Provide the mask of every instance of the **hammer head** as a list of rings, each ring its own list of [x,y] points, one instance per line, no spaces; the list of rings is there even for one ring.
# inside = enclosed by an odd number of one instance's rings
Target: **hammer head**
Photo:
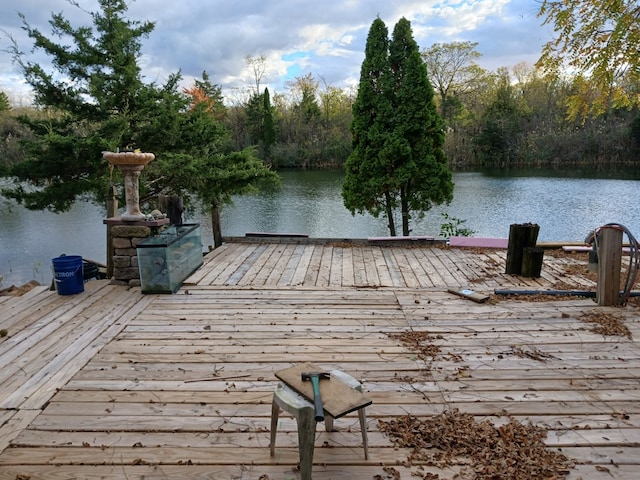
[[[330,373],[328,372],[303,372],[302,374],[301,372],[301,377],[302,381],[310,381],[313,377],[317,377],[319,379],[330,379]]]

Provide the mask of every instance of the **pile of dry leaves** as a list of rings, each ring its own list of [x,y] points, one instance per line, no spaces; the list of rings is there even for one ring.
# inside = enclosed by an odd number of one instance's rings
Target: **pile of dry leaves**
[[[379,428],[399,447],[413,449],[413,453],[409,459],[409,463],[419,462],[438,467],[442,467],[465,463],[470,460],[470,466],[464,467],[461,473],[464,477],[479,480],[509,479],[514,480],[529,480],[535,478],[550,480],[562,478],[567,475],[573,466],[573,462],[561,453],[547,449],[544,441],[547,434],[545,429],[531,425],[524,425],[512,419],[504,425],[497,427],[487,420],[477,422],[472,415],[462,413],[455,409],[433,417],[421,419],[411,416],[405,416],[388,422],[379,420]]]
[[[424,331],[414,331],[412,330],[399,333],[389,333],[388,337],[399,341],[416,353],[416,357],[425,362],[426,365],[435,360],[445,360],[457,362],[462,360],[460,356],[451,352],[444,354],[439,346],[432,343],[433,342],[445,338],[441,335],[433,335]]]
[[[574,463],[558,451],[547,449],[545,442],[547,433],[544,428],[531,425],[524,425],[511,418],[507,424],[497,427],[488,420],[477,422],[473,415],[462,413],[456,408],[433,417],[419,418],[409,415],[388,421],[378,420],[379,427],[398,447],[412,449],[413,453],[408,459],[410,466],[418,463],[440,468],[457,465],[467,465],[461,470],[459,478],[478,480],[493,480],[497,479],[526,480],[535,479],[555,480],[566,476]],[[443,336],[421,331],[407,331],[388,335],[416,352],[417,357],[429,364],[437,360],[461,361],[461,357],[450,353],[444,354],[435,342],[442,340]],[[553,357],[535,349],[526,350],[513,345],[508,353],[542,361]],[[440,475],[420,471],[419,465],[413,475],[430,480],[438,479]],[[387,473],[387,478],[395,478]]]
[[[583,322],[594,324],[594,327],[590,330],[594,333],[601,334],[607,336],[623,336],[632,339],[632,334],[624,322],[624,316],[607,313],[599,310],[595,310],[584,314],[577,318]]]

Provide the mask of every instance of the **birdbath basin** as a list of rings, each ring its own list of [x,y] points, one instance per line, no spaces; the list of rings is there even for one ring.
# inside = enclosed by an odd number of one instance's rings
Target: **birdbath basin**
[[[156,157],[153,153],[128,152],[103,152],[103,156],[111,165],[118,166],[127,165],[144,166]]]
[[[124,221],[140,221],[146,219],[146,215],[141,212],[139,204],[139,176],[145,165],[152,161],[156,156],[152,153],[147,153],[127,151],[123,152],[103,152],[103,156],[111,166],[116,166],[122,171],[124,178],[126,206],[126,211],[119,217]]]

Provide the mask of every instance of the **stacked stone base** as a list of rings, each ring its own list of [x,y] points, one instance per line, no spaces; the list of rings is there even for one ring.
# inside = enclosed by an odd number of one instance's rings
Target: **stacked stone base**
[[[116,218],[112,218],[104,221],[110,229],[113,254],[112,258],[113,262],[113,275],[110,283],[134,286],[141,286],[138,264],[137,250],[136,248],[139,243],[157,232],[159,226],[168,224],[169,220],[165,219],[150,221],[126,222]]]

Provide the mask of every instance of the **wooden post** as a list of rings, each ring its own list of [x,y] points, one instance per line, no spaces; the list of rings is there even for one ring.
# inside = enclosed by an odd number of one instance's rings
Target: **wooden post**
[[[170,223],[174,225],[183,225],[183,220],[182,215],[184,210],[184,206],[182,197],[177,195],[171,195],[167,196],[161,195],[159,199],[160,207],[167,215],[170,220]]]
[[[183,200],[181,196],[175,195],[171,195],[168,200],[168,206],[167,213],[169,217],[171,222],[175,225],[183,225],[183,220],[182,216],[184,209]]]
[[[544,254],[544,249],[539,247],[524,247],[523,252],[521,275],[525,277],[533,278],[537,278],[541,276],[541,272]]]
[[[514,224],[510,225],[510,229],[505,274],[511,274],[520,275],[522,271],[523,251],[525,247],[535,247],[539,231],[539,225],[529,223],[527,224]]]
[[[114,249],[112,239],[111,225],[107,224],[106,251],[106,275],[109,279],[113,277],[114,265],[113,261]],[[109,188],[107,203],[107,218],[112,218],[117,216],[118,207],[118,203],[116,187],[112,185]]]
[[[597,305],[604,306],[615,306],[620,304],[620,286],[622,255],[622,247],[623,231],[615,227],[602,227],[598,235],[598,270],[596,297]]]

